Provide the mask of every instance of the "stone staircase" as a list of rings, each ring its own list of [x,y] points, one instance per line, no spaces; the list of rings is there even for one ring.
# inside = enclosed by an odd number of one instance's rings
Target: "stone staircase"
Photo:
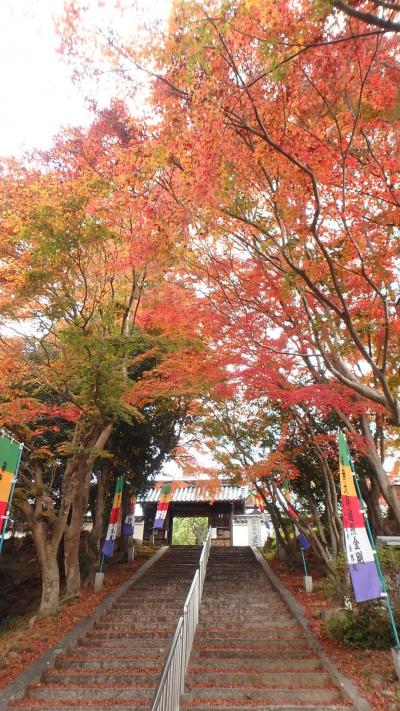
[[[117,708],[122,711],[142,711],[149,708],[169,646],[189,588],[199,561],[201,546],[172,547],[150,568],[144,576],[131,586],[101,618],[96,621],[92,629],[73,648],[57,657],[54,669],[44,672],[40,683],[27,688],[24,698],[9,706],[9,710],[16,709],[35,709],[39,711],[50,711],[57,708],[66,711],[83,711],[89,708],[113,711]]]
[[[333,684],[318,658],[310,647],[300,627],[270,583],[250,548],[231,547],[227,548],[212,548],[208,564],[199,620],[188,668],[185,693],[181,700],[181,710],[210,711],[249,711],[255,709],[297,711],[341,711],[349,707],[338,688]]]

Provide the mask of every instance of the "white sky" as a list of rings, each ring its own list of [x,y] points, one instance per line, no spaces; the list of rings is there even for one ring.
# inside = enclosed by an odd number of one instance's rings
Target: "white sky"
[[[0,115],[0,156],[17,155],[26,149],[50,147],[52,137],[63,126],[89,124],[90,118],[82,93],[71,81],[70,70],[65,61],[56,51],[59,41],[54,30],[54,17],[61,13],[64,0],[0,0],[0,80],[1,92]],[[138,0],[150,18],[165,18],[168,13],[170,0]],[[87,0],[86,4],[96,13],[97,0]],[[105,6],[113,6],[113,0],[105,0]]]

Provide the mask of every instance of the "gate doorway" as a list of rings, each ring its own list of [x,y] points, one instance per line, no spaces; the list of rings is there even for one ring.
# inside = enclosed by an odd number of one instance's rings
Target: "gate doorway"
[[[172,545],[202,545],[206,538],[208,530],[208,517],[194,517],[196,516],[184,517],[181,516],[173,518],[172,531]]]

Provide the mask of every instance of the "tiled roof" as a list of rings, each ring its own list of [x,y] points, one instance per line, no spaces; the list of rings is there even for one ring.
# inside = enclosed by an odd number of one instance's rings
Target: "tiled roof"
[[[207,482],[200,484],[189,484],[183,487],[176,488],[173,493],[172,502],[196,502],[219,501],[235,501],[244,500],[248,497],[249,486],[241,486],[221,485],[219,489],[212,487],[207,488]],[[146,492],[138,497],[138,503],[145,503],[158,502],[160,495],[160,488],[155,489],[150,489]]]

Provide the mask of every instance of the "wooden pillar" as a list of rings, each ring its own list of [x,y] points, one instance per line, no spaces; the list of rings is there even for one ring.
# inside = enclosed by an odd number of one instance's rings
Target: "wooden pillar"
[[[172,545],[172,540],[173,522],[174,518],[173,513],[173,505],[171,501],[169,505],[169,510],[167,515],[168,523],[168,532],[167,541],[166,541],[168,545]]]
[[[234,514],[234,503],[232,500],[231,504],[230,521],[230,534],[231,536],[230,541],[230,545],[233,546],[233,534]]]

